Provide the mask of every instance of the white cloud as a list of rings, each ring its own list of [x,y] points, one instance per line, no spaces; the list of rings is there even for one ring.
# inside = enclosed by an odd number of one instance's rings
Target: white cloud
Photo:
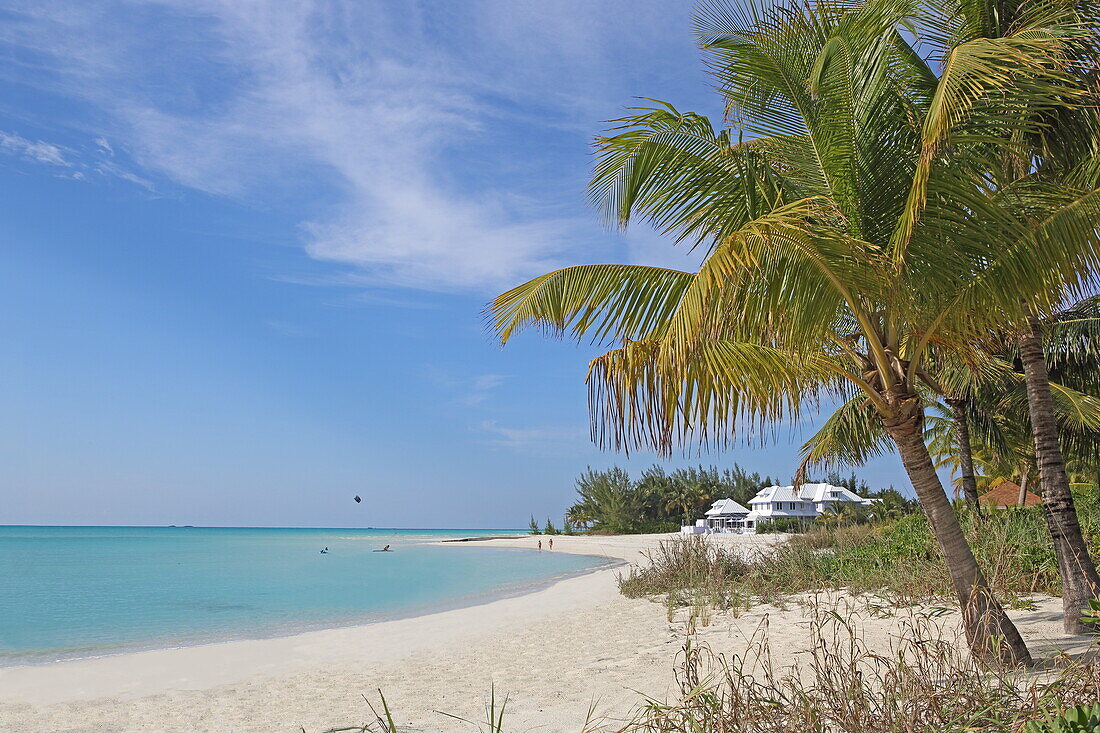
[[[561,206],[561,163],[545,157],[537,131],[573,129],[581,164],[592,130],[638,91],[618,65],[624,43],[656,52],[667,36],[669,16],[684,24],[676,42],[688,44],[687,9],[619,2],[594,5],[576,0],[540,6],[493,0],[471,0],[470,4],[356,3],[339,0],[152,0],[138,17],[128,7],[91,9],[82,3],[55,0],[24,15],[17,34],[0,31],[0,40],[27,46],[46,59],[52,90],[83,98],[112,121],[94,141],[106,158],[123,149],[142,166],[181,184],[213,194],[260,201],[265,206],[295,205],[302,212],[301,241],[311,257],[356,269],[369,285],[475,291],[493,290],[584,255],[607,260],[607,244],[593,218],[579,213],[581,180],[564,212]],[[526,128],[526,137],[497,144],[497,135]],[[143,187],[148,177],[114,173]]]
[[[460,397],[461,402],[469,406],[476,406],[484,403],[489,396],[491,392],[499,386],[505,381],[506,377],[498,374],[485,374],[474,378],[468,390],[465,394]]]
[[[0,153],[16,156],[24,160],[39,164],[45,164],[58,169],[58,176],[79,181],[89,181],[89,173],[122,179],[139,186],[150,192],[155,190],[153,183],[112,161],[95,154],[83,155],[79,152],[54,143],[41,140],[30,140],[16,133],[0,131]],[[109,150],[109,145],[105,148],[96,140],[98,153],[102,154]]]
[[[554,453],[566,450],[573,450],[588,443],[588,434],[583,428],[572,426],[553,426],[549,425],[528,427],[511,427],[500,425],[497,421],[489,420],[481,423],[478,427],[478,431],[492,436],[485,440],[485,444],[509,449],[542,453]]]
[[[0,149],[4,152],[38,162],[59,166],[68,167],[69,165],[62,150],[59,146],[39,140],[33,141],[27,139],[16,133],[11,133],[0,131]]]
[[[454,399],[458,403],[472,408],[483,404],[494,390],[506,381],[506,375],[488,373],[471,377],[457,377],[438,367],[429,366],[423,371],[429,381],[455,395]]]

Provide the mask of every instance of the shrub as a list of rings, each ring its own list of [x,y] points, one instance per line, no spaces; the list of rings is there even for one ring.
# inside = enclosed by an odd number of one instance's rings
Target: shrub
[[[757,534],[775,534],[780,533],[799,534],[805,532],[812,526],[810,521],[792,517],[777,517],[777,518],[766,520],[759,522],[756,528]]]
[[[684,597],[706,596],[718,603],[742,604],[746,599],[773,600],[788,594],[844,588],[853,593],[875,592],[907,602],[936,598],[953,599],[955,595],[938,547],[923,515],[910,515],[880,524],[838,526],[813,524],[806,531],[762,552],[718,544],[704,537],[677,538],[663,543],[642,567],[636,567],[620,578],[620,591],[631,597],[674,594]],[[962,520],[970,542],[991,586],[999,595],[1008,600],[1038,592],[1059,595],[1060,585],[1057,564],[1040,508],[1031,508],[980,518],[967,514]],[[1086,531],[1095,530],[1095,524],[1087,522]]]
[[[1100,733],[1100,703],[1087,707],[1077,707],[1066,711],[1058,716],[1052,717],[1040,722],[1033,721],[1028,723],[1026,727],[1026,733]]]

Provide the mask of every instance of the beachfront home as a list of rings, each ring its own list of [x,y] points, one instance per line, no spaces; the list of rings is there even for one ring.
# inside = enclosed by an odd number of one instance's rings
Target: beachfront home
[[[807,483],[796,489],[792,486],[770,486],[763,489],[749,502],[749,509],[729,498],[718,500],[694,526],[684,526],[681,531],[686,534],[725,533],[755,533],[760,523],[781,518],[791,518],[808,521],[844,505],[870,506],[874,500],[864,498],[845,488],[824,483]]]
[[[781,518],[790,518],[809,521],[845,504],[864,506],[870,506],[874,500],[862,498],[846,488],[824,483],[806,483],[797,488],[790,486],[772,486],[762,489],[749,503],[751,510],[744,520],[746,529],[754,531],[760,522]]]
[[[715,502],[705,514],[706,527],[712,532],[741,532],[744,527],[743,523],[750,510],[729,497]]]
[[[703,518],[696,521],[695,525],[688,525],[681,528],[682,534],[740,533],[745,531],[744,521],[750,510],[729,497],[714,502]]]

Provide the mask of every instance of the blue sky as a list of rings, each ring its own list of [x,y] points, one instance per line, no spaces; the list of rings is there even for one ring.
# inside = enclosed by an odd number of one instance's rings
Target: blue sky
[[[603,454],[587,441],[584,372],[592,349],[528,335],[502,351],[486,337],[479,311],[493,293],[553,267],[581,262],[618,261],[691,267],[691,256],[643,228],[623,234],[606,230],[583,200],[593,136],[640,96],[668,99],[681,108],[720,116],[692,38],[688,3],[468,0],[463,3],[245,0],[10,3],[0,0],[0,185],[5,266],[0,269],[0,523],[366,526],[518,526],[531,515],[559,517],[571,498],[573,477],[587,465],[645,467],[653,457]],[[766,450],[746,448],[701,459],[789,477],[801,434],[797,430]],[[875,483],[904,483],[897,460],[888,457],[863,471]]]

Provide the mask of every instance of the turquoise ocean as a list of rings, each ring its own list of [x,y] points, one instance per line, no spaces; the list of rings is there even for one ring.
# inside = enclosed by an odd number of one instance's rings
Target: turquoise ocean
[[[395,618],[488,601],[496,597],[526,592],[553,581],[607,564],[606,559],[520,549],[434,546],[424,542],[457,537],[523,533],[516,530],[440,530],[0,526],[0,666],[89,657],[140,649],[169,647],[230,639],[259,638]],[[389,543],[394,552],[374,552]]]

